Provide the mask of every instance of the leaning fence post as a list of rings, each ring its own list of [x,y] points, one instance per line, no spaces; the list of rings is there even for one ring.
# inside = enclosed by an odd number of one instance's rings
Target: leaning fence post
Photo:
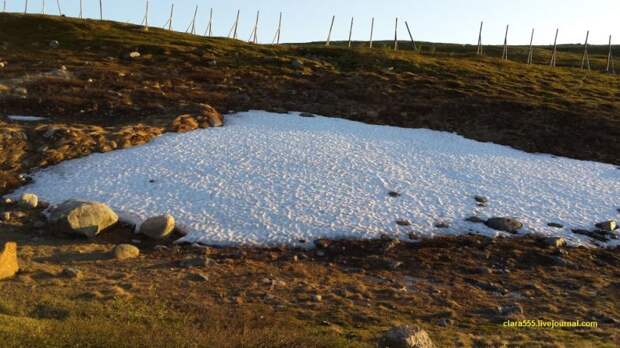
[[[607,59],[607,63],[606,72],[609,73],[615,73],[615,69],[613,60],[612,43],[612,35],[610,35],[609,38],[609,50]]]
[[[234,22],[233,39],[237,39],[238,25],[239,24],[240,10],[238,10],[235,23]]]
[[[2,12],[6,12],[6,0],[3,0],[3,8]]]
[[[586,34],[586,38],[584,48],[584,52],[582,58],[581,64],[581,68],[582,70],[584,69],[584,65],[587,66],[587,67],[590,72],[591,69],[588,51],[589,29]]]
[[[163,27],[165,30],[166,26],[169,31],[173,30],[172,29],[173,20],[174,8],[174,2],[171,6],[171,8],[168,20],[166,22]]]
[[[509,25],[506,26],[504,45],[503,44],[502,60],[508,61],[508,45],[507,41],[509,28]]]
[[[330,28],[328,34],[328,35],[325,46],[329,46],[330,44],[331,36],[335,19],[335,16],[333,16],[331,21]]]
[[[282,12],[280,12],[277,29],[273,38],[272,43],[273,44],[275,43],[279,45],[280,41],[280,37],[282,20]]]
[[[416,43],[413,36],[407,21],[405,21],[406,27],[410,38],[413,45],[414,52],[415,51],[417,50]]]
[[[395,23],[395,27],[394,44],[394,51],[397,51],[398,49],[398,17],[396,17]]]
[[[149,30],[148,18],[149,8],[149,1],[147,0],[146,1],[145,15],[143,21],[144,26],[144,30],[147,31]]]
[[[205,31],[205,36],[210,37],[211,37],[212,33],[212,29],[213,13],[213,8],[210,9],[209,21],[207,27]]]
[[[477,55],[482,55],[483,53],[482,39],[483,21],[481,21],[480,25],[478,41],[477,46]]]
[[[258,25],[259,21],[260,11],[257,11],[256,19],[254,28],[253,29],[251,35],[250,33],[250,38],[248,41],[255,44],[257,43],[257,35]]]
[[[552,67],[556,67],[557,59],[557,41],[559,30],[559,28],[557,28],[556,31],[553,48],[551,60],[550,65]]]
[[[535,29],[533,28],[532,28],[528,54],[527,63],[529,65],[531,65],[533,62],[533,41]]]
[[[45,13],[46,11],[46,4],[45,0],[42,0],[42,7],[41,12],[44,16],[46,13]]]
[[[59,14],[59,16],[62,16],[62,13],[60,4],[60,0],[56,0]]]
[[[100,20],[103,20],[103,13],[102,0],[99,0],[99,4],[100,16]]]
[[[28,10],[28,0],[25,0],[24,14],[27,14]]]
[[[372,48],[373,46],[373,40],[374,24],[375,20],[374,16],[371,20],[370,41],[369,39],[369,48]]]
[[[349,35],[348,43],[348,47],[351,48],[352,44],[352,34],[354,22],[354,17],[351,18],[351,19]]]

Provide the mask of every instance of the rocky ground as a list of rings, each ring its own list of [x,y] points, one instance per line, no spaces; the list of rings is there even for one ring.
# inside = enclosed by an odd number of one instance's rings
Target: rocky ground
[[[0,245],[16,241],[19,272],[0,284],[0,340],[6,346],[144,346],[254,346],[259,347],[374,346],[400,334],[384,335],[391,328],[403,325],[419,325],[406,332],[421,342],[433,341],[436,346],[526,346],[531,347],[620,346],[619,250],[569,248],[560,241],[527,237],[490,239],[474,236],[403,242],[387,239],[371,241],[316,241],[312,250],[224,248],[172,245],[176,231],[162,239],[133,234],[130,226],[116,223],[91,239],[68,234],[41,216],[46,204],[18,204],[5,202],[1,204]],[[16,122],[4,117],[0,120],[0,194],[28,182],[27,172],[73,158],[142,144],[167,131],[183,131],[221,125],[217,111],[239,111],[251,108],[278,111],[296,110],[348,118],[371,123],[455,131],[471,138],[508,145],[524,150],[620,164],[620,127],[617,78],[594,72],[588,75],[567,67],[556,70],[513,63],[499,64],[492,58],[344,49],[307,46],[261,47],[217,39],[209,41],[155,30],[146,34],[134,26],[3,14],[0,19],[0,115],[38,115],[52,118],[39,122]],[[503,326],[509,320],[535,320],[596,321],[597,328],[517,328]],[[11,272],[12,246],[8,245],[1,260],[0,275]],[[606,230],[604,226],[583,233]]]

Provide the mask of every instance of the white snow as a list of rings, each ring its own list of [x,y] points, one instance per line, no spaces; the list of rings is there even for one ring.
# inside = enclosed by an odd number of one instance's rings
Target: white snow
[[[429,130],[367,125],[346,120],[322,117],[306,118],[296,114],[282,115],[256,111],[227,116],[226,127],[179,134],[167,134],[143,146],[68,161],[33,174],[34,182],[15,193],[32,192],[55,204],[71,198],[102,201],[119,210],[143,219],[156,214],[170,213],[190,231],[184,241],[218,245],[300,245],[300,240],[311,241],[318,238],[374,238],[384,234],[405,238],[413,231],[420,236],[445,235],[473,232],[493,236],[504,234],[463,220],[472,214],[484,218],[496,216],[514,216],[525,224],[524,233],[564,236],[572,244],[593,245],[588,237],[572,234],[571,228],[592,228],[594,223],[619,217],[616,210],[620,205],[620,171],[613,165],[521,152],[508,147],[469,140],[454,134]],[[488,208],[479,208],[473,199],[477,194],[489,198]],[[449,222],[450,228],[441,230],[433,226],[438,222]],[[562,223],[565,229],[556,229],[546,226],[550,222]],[[397,226],[395,220],[409,220],[412,226]],[[403,195],[397,198],[388,197],[388,192],[393,190]],[[615,240],[606,245],[618,245]]]
[[[36,122],[45,120],[48,118],[36,116],[29,116],[13,115],[9,115],[8,118],[9,119],[13,121],[30,122]]]

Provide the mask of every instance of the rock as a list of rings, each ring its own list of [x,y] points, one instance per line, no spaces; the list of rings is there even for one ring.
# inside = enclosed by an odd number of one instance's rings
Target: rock
[[[473,223],[478,223],[478,224],[487,222],[486,221],[486,220],[480,218],[476,216],[471,216],[467,218],[466,217],[465,221]]]
[[[132,245],[128,244],[120,244],[114,247],[113,251],[114,257],[118,260],[125,260],[129,259],[136,258],[140,255],[140,250],[136,247]]]
[[[401,194],[397,192],[393,191],[389,191],[391,192],[388,192],[388,195],[393,198],[396,198],[401,196]]]
[[[488,199],[486,197],[480,196],[475,196],[474,198],[477,203],[485,204],[488,203]]]
[[[132,51],[127,54],[127,57],[131,59],[136,59],[141,57],[141,56],[140,52],[136,51]]]
[[[49,47],[53,49],[57,48],[61,45],[60,44],[58,40],[51,40],[49,43]]]
[[[299,116],[304,117],[310,118],[315,117],[315,115],[311,113],[305,112],[301,112],[299,115]]]
[[[24,208],[31,209],[37,208],[38,204],[38,197],[34,194],[26,193],[21,196],[19,202],[18,200],[18,205]]]
[[[201,273],[191,273],[188,275],[188,279],[192,281],[201,282],[205,282],[209,280],[208,276]]]
[[[322,302],[322,296],[318,294],[313,294],[311,297],[311,299],[315,302]]]
[[[601,230],[608,232],[612,232],[618,228],[617,222],[613,220],[608,221],[602,222],[596,224],[595,227]]]
[[[201,116],[207,119],[211,127],[221,127],[224,125],[224,121],[223,117],[216,109],[211,106],[207,104],[201,104]]]
[[[563,238],[559,237],[549,237],[551,238],[546,238],[544,241],[545,244],[552,247],[559,248],[563,247],[567,245],[567,241]]]
[[[24,96],[28,94],[28,90],[26,88],[22,87],[18,87],[13,89],[13,92],[18,95]]]
[[[400,226],[411,226],[411,223],[407,220],[396,220],[396,224]]]
[[[380,339],[378,345],[379,348],[431,348],[435,347],[430,337],[426,331],[417,326],[406,325],[393,328],[386,332]]]
[[[174,132],[182,133],[191,131],[195,130],[199,128],[199,124],[197,120],[193,116],[188,114],[184,114],[177,117],[170,123],[169,129]]]
[[[291,62],[291,66],[296,69],[301,68],[305,65],[304,64],[301,60],[297,59],[296,59],[292,61]]]
[[[547,226],[554,228],[558,228],[560,229],[564,227],[563,225],[558,223],[555,223],[551,222],[553,223],[548,223]]]
[[[96,236],[107,228],[112,226],[118,222],[118,215],[103,203],[74,200],[69,200],[64,202],[50,211],[49,220],[50,223],[56,225],[62,230],[69,233],[81,235],[91,238]]]
[[[485,224],[490,228],[495,230],[507,232],[511,233],[515,233],[524,226],[523,224],[517,220],[513,218],[501,217],[496,217],[487,220]]]
[[[79,279],[83,278],[83,274],[80,270],[73,268],[67,267],[62,270],[61,275],[62,276],[69,278],[75,279]]]
[[[6,205],[12,205],[13,203],[13,201],[9,198],[4,198],[3,200],[3,204]]]
[[[169,236],[173,231],[175,227],[175,220],[173,216],[169,215],[164,215],[147,219],[140,227],[140,233],[149,237],[153,239],[160,240],[165,238]]]
[[[7,211],[8,212],[3,212],[1,216],[0,214],[0,221],[7,222],[11,220],[11,213]]]
[[[435,227],[441,229],[446,229],[450,227],[450,226],[448,222],[440,221],[434,224]]]
[[[11,278],[18,272],[19,268],[17,257],[17,243],[9,242],[4,244],[4,250],[0,254],[0,280],[8,279]]]

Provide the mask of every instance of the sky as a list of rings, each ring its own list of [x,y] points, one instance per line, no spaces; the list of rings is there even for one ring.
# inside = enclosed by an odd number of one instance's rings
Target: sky
[[[560,28],[558,43],[584,43],[587,29],[591,31],[589,42],[596,44],[606,44],[610,35],[615,36],[614,43],[620,43],[620,1],[614,0],[380,0],[337,1],[333,0],[209,0],[150,0],[149,22],[154,26],[162,26],[167,20],[172,2],[175,6],[173,26],[178,31],[186,31],[198,4],[197,32],[203,34],[208,23],[209,11],[213,7],[214,15],[213,29],[216,36],[227,36],[234,22],[237,10],[241,11],[239,31],[241,39],[248,40],[255,22],[257,9],[261,11],[258,32],[259,43],[271,43],[277,26],[279,13],[283,11],[282,42],[324,41],[327,36],[332,16],[336,16],[332,40],[348,40],[351,17],[354,17],[353,40],[368,41],[370,33],[371,18],[375,17],[375,39],[394,39],[395,17],[400,17],[398,34],[401,39],[409,38],[403,21],[408,21],[416,40],[470,44],[476,44],[480,22],[484,21],[483,44],[502,44],[507,24],[510,25],[508,44],[528,44],[532,28],[536,29],[534,44],[552,44],[556,28]],[[140,23],[144,16],[146,0],[103,0],[104,18],[124,22]],[[56,0],[28,0],[28,12],[40,13],[44,1],[47,13],[58,14]],[[68,16],[78,17],[80,0],[59,0],[62,12]],[[85,17],[99,18],[99,0],[83,0]],[[7,11],[24,12],[26,0],[6,0]]]

